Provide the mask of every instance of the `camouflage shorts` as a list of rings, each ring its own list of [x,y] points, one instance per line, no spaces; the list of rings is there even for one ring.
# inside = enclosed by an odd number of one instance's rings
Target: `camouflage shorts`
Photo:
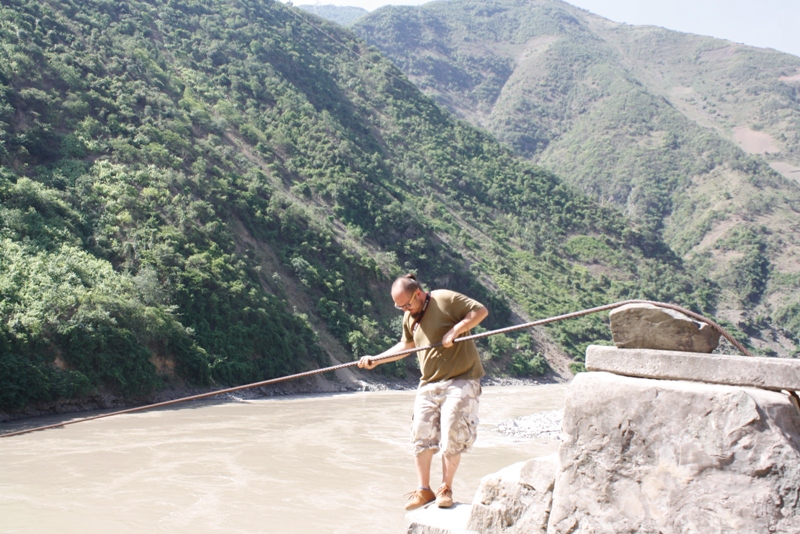
[[[480,380],[449,380],[441,382],[430,383],[420,387],[416,395],[412,428],[412,437],[415,455],[429,449],[440,450],[447,456],[461,453],[470,449],[477,436],[479,397],[481,393]]]

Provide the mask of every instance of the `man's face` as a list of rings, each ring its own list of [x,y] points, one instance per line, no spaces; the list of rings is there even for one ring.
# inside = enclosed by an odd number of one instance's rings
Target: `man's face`
[[[419,289],[409,292],[405,292],[401,290],[392,293],[392,298],[395,304],[395,307],[403,311],[410,311],[412,315],[414,315],[420,312],[424,303],[424,293]]]

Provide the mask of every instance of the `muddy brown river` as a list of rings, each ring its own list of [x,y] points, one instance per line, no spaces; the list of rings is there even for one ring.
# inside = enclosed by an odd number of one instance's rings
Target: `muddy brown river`
[[[414,391],[389,391],[296,396],[231,402],[199,402],[156,411],[130,414],[0,440],[0,533],[166,532],[405,533],[404,494],[416,486],[408,435]],[[482,477],[515,462],[557,451],[558,442],[545,438],[522,440],[498,433],[497,424],[512,418],[563,408],[565,385],[485,387],[481,402],[479,437],[472,452],[463,456],[453,493],[457,502],[470,503]],[[0,424],[0,433],[60,421],[53,417]],[[440,481],[440,460],[436,455],[432,480]]]

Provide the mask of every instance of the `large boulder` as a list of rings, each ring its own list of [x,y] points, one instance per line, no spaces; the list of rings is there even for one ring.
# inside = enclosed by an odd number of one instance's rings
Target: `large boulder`
[[[800,414],[785,394],[751,388],[626,377],[603,372],[577,374],[570,387],[566,401],[560,456],[561,467],[555,481],[548,532],[559,533],[635,532],[650,533],[715,532],[800,532]]]
[[[558,467],[558,455],[553,455],[514,464],[482,479],[480,487],[474,498],[467,530],[471,532],[490,533],[546,533],[552,498],[552,491]]]
[[[641,304],[628,304],[610,311],[610,324],[614,344],[619,348],[635,348],[710,353],[718,346],[720,334],[706,323],[697,321],[677,311],[645,303]]]

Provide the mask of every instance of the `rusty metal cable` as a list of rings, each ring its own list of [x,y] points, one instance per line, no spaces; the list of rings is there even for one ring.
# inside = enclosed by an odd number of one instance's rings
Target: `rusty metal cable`
[[[333,372],[358,365],[358,360],[351,362],[253,383],[141,406],[58,423],[1,434],[0,438],[16,436],[33,432],[115,416],[159,408],[190,401],[204,399],[233,392],[276,384],[285,381],[309,377],[322,373]],[[649,304],[664,308],[675,310],[707,324],[719,333],[745,355],[752,356],[747,350],[717,323],[682,307],[672,304],[646,300],[626,300],[610,304],[596,307],[495,330],[458,338],[454,342],[462,342],[539,326],[559,321],[572,319],[617,308],[627,304]],[[387,355],[372,357],[373,361],[379,361],[400,356],[406,356],[419,351],[442,346],[441,342],[431,345],[398,351]]]

